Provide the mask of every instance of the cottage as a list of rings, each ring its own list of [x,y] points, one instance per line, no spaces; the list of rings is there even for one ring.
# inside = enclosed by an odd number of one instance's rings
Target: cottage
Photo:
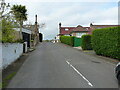
[[[59,23],[59,28],[60,34],[59,35],[72,36],[80,37],[85,34],[89,34],[91,31],[90,27],[83,27],[80,25],[79,25],[76,27],[61,27],[61,23]]]

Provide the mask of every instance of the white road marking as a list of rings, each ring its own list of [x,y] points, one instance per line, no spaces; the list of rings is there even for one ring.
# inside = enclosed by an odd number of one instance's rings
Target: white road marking
[[[87,80],[88,86],[89,84],[92,88],[93,86],[90,82],[90,81],[85,78],[72,64],[69,63],[71,62],[66,61],[68,65],[69,65],[82,77],[86,82]]]

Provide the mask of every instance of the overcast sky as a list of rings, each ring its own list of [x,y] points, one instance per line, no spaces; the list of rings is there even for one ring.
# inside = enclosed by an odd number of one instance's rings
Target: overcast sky
[[[74,26],[76,27],[77,25],[88,26],[91,24],[89,23],[98,24],[118,24],[118,0],[83,0],[85,1],[81,0],[27,0],[29,1],[21,0],[6,0],[7,3],[8,1],[11,5],[15,4],[19,4],[26,5],[26,7],[28,11],[28,21],[24,22],[27,23],[31,22],[33,25],[35,21],[35,14],[39,15],[38,16],[38,23],[45,23],[46,25],[47,26],[43,29],[40,29],[40,33],[41,31],[44,35],[44,39],[54,39],[55,36],[59,33],[58,26],[59,22],[63,23],[62,24],[62,26]]]

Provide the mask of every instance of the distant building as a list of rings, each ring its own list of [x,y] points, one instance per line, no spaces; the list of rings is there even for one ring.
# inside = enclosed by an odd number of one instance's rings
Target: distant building
[[[120,26],[120,25],[93,25],[91,22],[90,27],[91,31],[90,34],[92,34],[92,31],[96,29],[106,28],[111,27],[115,27]]]
[[[22,38],[24,42],[27,42],[27,47],[31,48],[30,47],[31,43],[30,39],[31,41],[31,37],[32,31],[30,29],[22,28]],[[14,28],[15,31],[17,31],[15,34],[16,39],[15,37],[16,40],[19,39],[19,33],[16,33],[19,32],[20,32],[20,28]]]
[[[76,28],[74,27],[64,27],[60,26],[63,24],[59,23],[59,35],[66,35],[70,36],[72,31],[74,31],[72,30]]]
[[[89,34],[91,31],[90,32],[90,27],[83,27],[80,25],[79,25],[76,27],[63,27],[62,28],[61,23],[59,23],[59,27],[60,35],[59,33],[60,37],[62,35],[69,36],[73,36],[80,37],[85,34]]]
[[[81,38],[82,35],[88,34],[92,34],[92,31],[96,29],[104,28],[111,27],[116,27],[119,25],[93,25],[91,22],[90,27],[84,27],[80,25],[79,25],[76,27],[62,27],[62,25],[63,24],[59,23],[59,36],[63,35],[68,36],[75,36]]]
[[[32,47],[36,46],[39,42],[39,26],[37,22],[37,14],[35,17],[35,24],[33,25],[26,25],[22,26],[26,29],[27,29],[31,30],[31,34],[32,33],[30,37],[31,37],[31,45]]]
[[[89,34],[91,32],[90,27],[83,27],[79,25],[71,31],[71,35],[74,36],[81,38],[82,35]]]

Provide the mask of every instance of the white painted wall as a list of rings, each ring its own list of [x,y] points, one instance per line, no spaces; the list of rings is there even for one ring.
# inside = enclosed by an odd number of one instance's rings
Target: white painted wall
[[[17,43],[3,43],[2,46],[2,69],[4,69],[5,68],[13,62],[15,61],[22,55],[23,51],[23,44]]]

